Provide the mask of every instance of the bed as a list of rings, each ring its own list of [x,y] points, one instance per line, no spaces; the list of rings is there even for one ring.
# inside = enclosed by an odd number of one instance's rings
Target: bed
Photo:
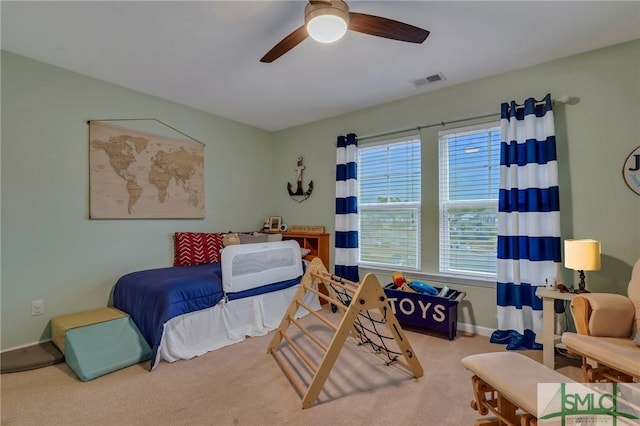
[[[115,307],[129,314],[153,350],[149,370],[154,370],[161,360],[169,362],[191,358],[242,341],[247,337],[264,335],[277,327],[297,290],[303,274],[304,263],[298,242],[286,241],[232,245],[220,250],[220,258],[200,263],[134,272],[123,276],[115,284],[113,301]],[[311,293],[305,301],[312,309],[320,309],[319,299]],[[309,313],[301,307],[295,315],[301,317]],[[176,244],[176,260],[180,248]]]

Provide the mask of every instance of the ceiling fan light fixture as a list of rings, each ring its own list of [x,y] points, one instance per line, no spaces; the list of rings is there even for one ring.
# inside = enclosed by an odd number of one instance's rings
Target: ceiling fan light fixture
[[[347,30],[349,15],[348,6],[342,1],[334,1],[329,4],[325,3],[309,3],[305,9],[305,15],[306,27],[308,35],[315,40],[322,43],[331,43],[336,41],[343,37]]]
[[[347,28],[346,22],[339,17],[332,15],[323,15],[311,19],[307,25],[307,31],[310,37],[319,42],[324,43],[331,43],[336,41],[343,37],[346,32]]]
[[[337,41],[345,34],[347,30],[368,35],[406,42],[421,43],[428,37],[429,31],[409,24],[382,17],[361,13],[351,12],[344,0],[308,0],[304,10],[304,24],[296,29],[285,37],[263,56],[260,61],[264,63],[271,63],[289,51],[309,37],[323,43],[329,43]]]

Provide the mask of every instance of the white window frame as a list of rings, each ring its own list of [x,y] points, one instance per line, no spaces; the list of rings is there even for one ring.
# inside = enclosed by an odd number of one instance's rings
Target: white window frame
[[[361,220],[363,212],[367,210],[399,210],[413,211],[413,216],[417,219],[416,232],[416,239],[414,244],[416,263],[414,266],[389,263],[384,263],[367,261],[363,261],[361,255],[362,249],[359,250],[359,265],[364,267],[388,269],[389,268],[400,268],[403,270],[409,270],[420,271],[421,267],[421,238],[422,202],[420,193],[420,200],[415,202],[381,203],[362,203],[362,199],[360,195],[360,190],[362,181],[360,174],[361,151],[382,146],[391,146],[408,142],[417,141],[421,152],[421,139],[419,135],[411,135],[406,137],[389,140],[379,141],[360,146],[358,151],[358,202],[359,220]],[[359,221],[359,247],[363,246],[362,242],[363,234]],[[422,189],[422,170],[420,170],[420,186]],[[422,161],[420,161],[420,168],[422,168]],[[391,166],[387,163],[387,168]]]
[[[452,267],[451,263],[449,224],[449,216],[448,212],[450,208],[470,207],[485,208],[495,208],[497,218],[498,210],[498,191],[496,187],[496,198],[460,200],[449,200],[449,157],[447,137],[453,135],[461,135],[500,130],[500,122],[491,122],[478,125],[462,127],[439,132],[439,174],[440,178],[439,189],[439,273],[447,276],[470,277],[485,279],[495,279],[496,271],[491,272],[466,269]],[[500,165],[498,160],[497,164],[489,165],[499,170]]]

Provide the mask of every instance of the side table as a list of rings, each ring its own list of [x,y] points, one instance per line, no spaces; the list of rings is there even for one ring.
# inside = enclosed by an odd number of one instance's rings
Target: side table
[[[545,287],[537,287],[535,295],[543,300],[543,329],[542,336],[536,335],[536,342],[543,344],[543,364],[549,368],[554,369],[554,359],[556,343],[560,341],[561,336],[555,334],[555,315],[554,304],[555,300],[560,300],[571,301],[576,295],[568,292],[562,293],[557,290],[550,290]]]

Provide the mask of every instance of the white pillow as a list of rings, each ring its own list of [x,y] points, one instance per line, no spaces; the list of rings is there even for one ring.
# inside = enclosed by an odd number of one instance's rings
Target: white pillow
[[[311,250],[307,248],[300,248],[300,253],[302,258],[303,258],[309,254]]]
[[[258,233],[248,234],[240,233],[239,236],[240,244],[257,243],[262,243],[267,242],[267,235]]]
[[[267,234],[267,242],[273,242],[282,241],[282,234],[278,233],[274,233],[272,234]]]

